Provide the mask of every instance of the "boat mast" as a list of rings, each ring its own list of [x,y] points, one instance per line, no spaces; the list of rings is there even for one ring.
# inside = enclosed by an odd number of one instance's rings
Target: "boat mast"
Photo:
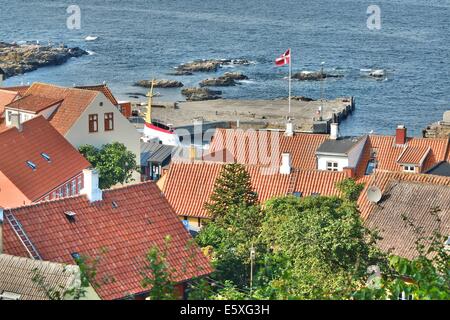
[[[152,79],[150,89],[147,95],[148,99],[148,104],[147,109],[145,122],[149,124],[152,124],[152,119],[151,115],[152,107],[152,99],[154,96],[154,92],[153,94],[155,79]]]

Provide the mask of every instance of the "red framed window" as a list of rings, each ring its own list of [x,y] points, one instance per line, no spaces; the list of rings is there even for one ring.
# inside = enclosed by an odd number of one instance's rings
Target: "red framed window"
[[[110,131],[114,130],[114,115],[111,111],[111,113],[105,113],[104,116],[104,123],[105,131]]]
[[[89,117],[89,132],[91,133],[98,132],[98,115],[96,114],[90,114]]]

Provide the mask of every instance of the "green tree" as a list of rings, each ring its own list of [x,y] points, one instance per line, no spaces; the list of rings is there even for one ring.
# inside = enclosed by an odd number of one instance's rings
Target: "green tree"
[[[214,190],[209,202],[204,205],[213,220],[223,218],[228,212],[231,207],[236,206],[242,206],[247,207],[259,204],[256,192],[252,188],[250,175],[242,164],[233,163],[224,165],[215,183]]]
[[[356,202],[358,199],[360,194],[364,188],[364,184],[360,183],[356,183],[355,179],[350,178],[341,181],[336,184],[337,189],[342,192],[342,198],[348,201],[352,202]]]
[[[137,167],[136,158],[135,154],[127,150],[124,144],[116,142],[104,145],[99,149],[91,145],[84,145],[79,148],[80,153],[99,171],[99,187],[102,189],[107,189],[118,183],[122,183],[123,184],[132,181],[132,172],[138,169]]]
[[[166,237],[163,249],[161,250],[156,246],[152,246],[146,256],[146,263],[144,267],[142,285],[145,288],[150,288],[148,297],[152,300],[175,300],[175,284],[173,278],[174,278],[175,270],[170,267],[167,259],[168,249],[170,245],[170,237]]]
[[[347,201],[337,197],[308,197],[304,198],[287,197],[273,199],[266,204],[265,217],[262,228],[262,236],[265,244],[271,251],[273,261],[278,261],[275,265],[275,277],[269,281],[269,291],[272,298],[283,299],[330,299],[347,294],[361,285],[366,277],[368,266],[376,264],[384,267],[386,263],[384,255],[375,247],[376,235],[364,227],[355,203]],[[268,292],[264,285],[262,290]]]

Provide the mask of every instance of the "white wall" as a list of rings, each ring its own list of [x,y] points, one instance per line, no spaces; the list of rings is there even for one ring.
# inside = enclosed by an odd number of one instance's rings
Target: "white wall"
[[[86,109],[75,124],[69,130],[64,136],[76,149],[82,145],[89,144],[98,147],[108,143],[119,142],[124,144],[129,151],[133,152],[136,156],[136,161],[139,166],[140,162],[140,135],[136,129],[102,93],[99,93],[92,103]],[[104,113],[114,112],[114,131],[104,131]],[[89,133],[89,114],[98,114],[98,132],[93,133]],[[140,174],[136,172],[132,175],[136,182],[140,182]],[[99,106],[102,101],[103,106]]]
[[[338,164],[338,171],[343,171],[343,168],[348,167],[349,163],[348,158],[346,157],[342,157],[327,155],[317,155],[318,159],[318,169],[321,170],[327,170],[327,166],[326,165],[328,161],[337,162]]]

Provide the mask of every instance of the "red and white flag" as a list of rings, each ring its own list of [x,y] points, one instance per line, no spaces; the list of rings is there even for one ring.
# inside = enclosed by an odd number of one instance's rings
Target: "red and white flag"
[[[281,57],[276,58],[275,63],[278,66],[282,66],[288,64],[290,64],[291,58],[291,53],[289,48],[285,53],[280,56]]]

